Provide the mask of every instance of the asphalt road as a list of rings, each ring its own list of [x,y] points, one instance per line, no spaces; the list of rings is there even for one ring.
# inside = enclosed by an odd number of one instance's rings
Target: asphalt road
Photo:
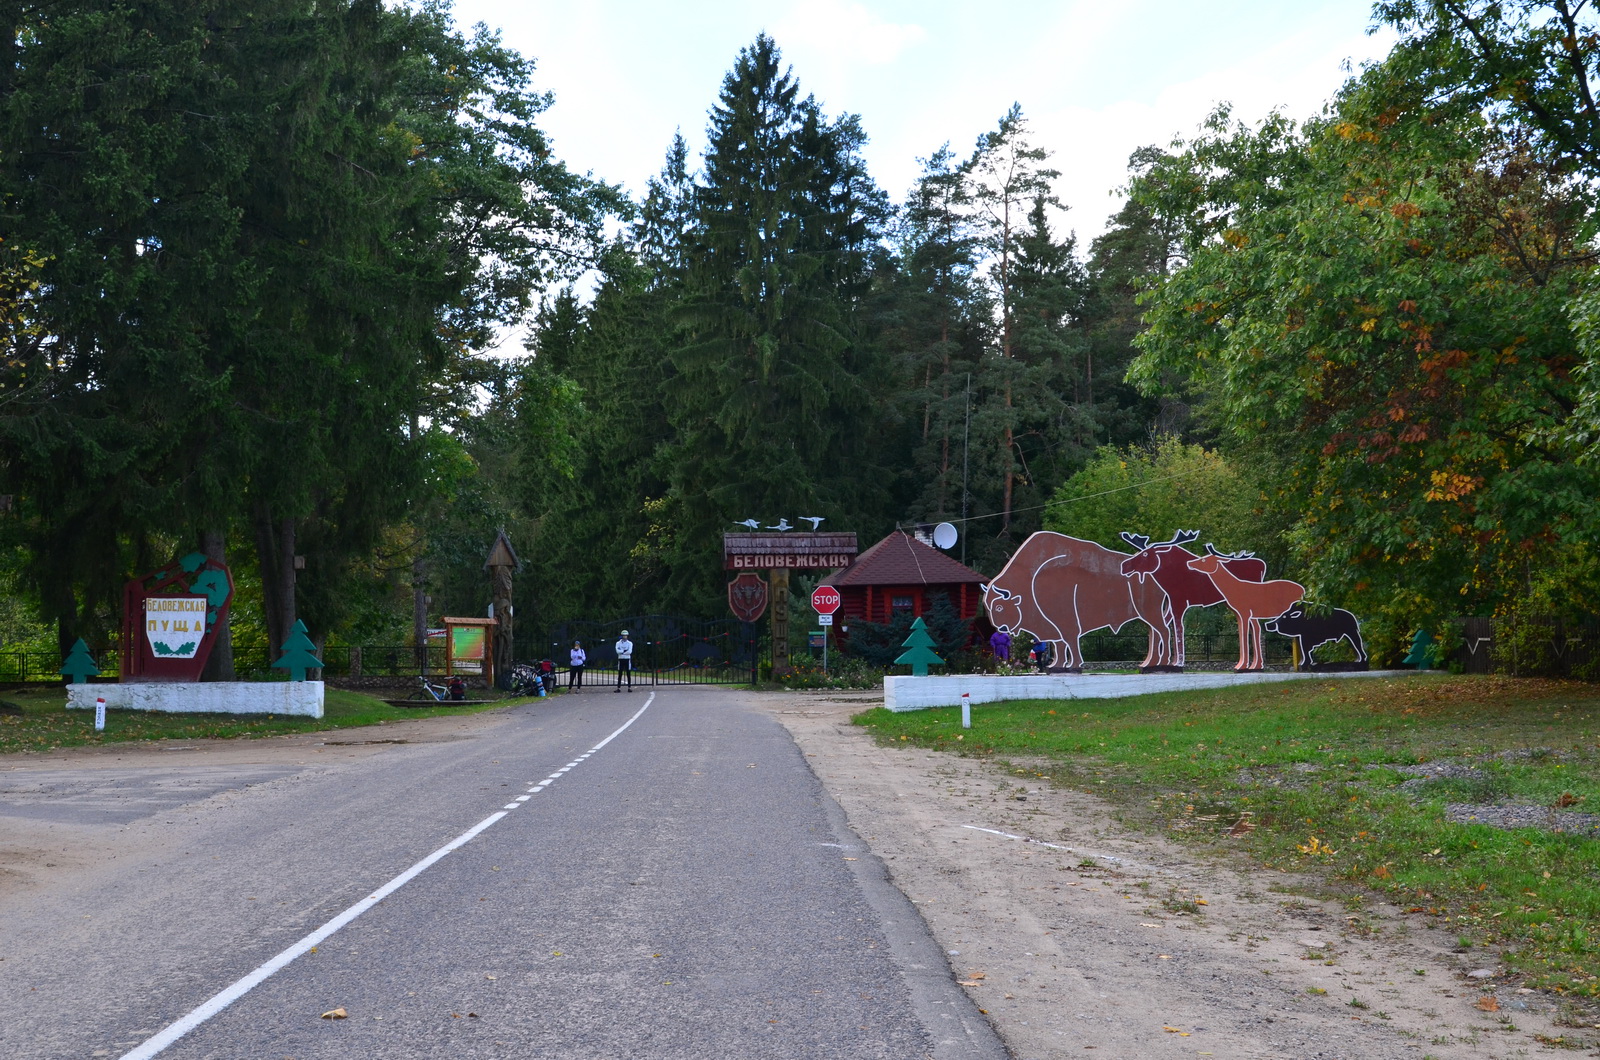
[[[114,832],[113,855],[75,875],[73,886],[0,904],[0,1055],[19,1060],[101,1057],[252,1060],[448,1058],[1003,1058],[1006,1052],[960,988],[922,921],[823,790],[786,730],[731,691],[689,687],[647,692],[594,691],[512,709],[465,740],[386,747],[353,758],[227,767],[164,765],[138,769],[6,773],[0,780],[0,824],[47,820],[64,835]],[[328,934],[326,925],[354,909],[357,915]],[[214,1016],[195,1011],[221,994]]]

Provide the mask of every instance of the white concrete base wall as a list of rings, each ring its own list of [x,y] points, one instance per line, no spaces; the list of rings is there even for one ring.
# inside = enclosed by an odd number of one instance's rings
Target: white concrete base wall
[[[247,682],[84,684],[68,684],[67,708],[72,709],[95,709],[97,698],[104,698],[108,709],[125,709],[175,713],[202,713],[298,715],[320,718],[324,717],[324,683],[319,681]]]
[[[1311,679],[1332,680],[1403,675],[1416,672],[1404,671],[1218,673],[1080,674],[1002,676],[979,674],[917,677],[907,676],[884,677],[885,708],[898,712],[960,705],[965,692],[973,705],[1014,700],[1108,699],[1181,690],[1198,690],[1268,682]]]

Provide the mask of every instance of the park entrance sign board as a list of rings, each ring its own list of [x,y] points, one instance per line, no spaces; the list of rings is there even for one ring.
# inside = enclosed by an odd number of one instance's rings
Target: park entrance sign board
[[[727,570],[786,569],[829,570],[848,566],[857,554],[857,535],[853,532],[791,532],[770,534],[750,533],[724,533],[724,565]]]
[[[724,533],[724,567],[728,570],[746,571],[767,570],[771,572],[769,586],[773,675],[780,676],[789,672],[788,626],[789,610],[788,582],[789,571],[794,569],[827,570],[850,566],[857,553],[857,538],[854,532],[814,532]],[[736,578],[730,587],[730,605],[738,612],[733,593],[738,584]]]
[[[209,609],[207,597],[174,595],[168,596],[146,597],[144,604],[145,620],[145,637],[155,655],[162,658],[191,659],[198,654],[200,642],[206,630],[206,614]]]
[[[233,582],[228,567],[197,552],[189,554],[156,571],[129,580],[124,587],[121,682],[198,682],[220,629],[225,627],[233,593]]]

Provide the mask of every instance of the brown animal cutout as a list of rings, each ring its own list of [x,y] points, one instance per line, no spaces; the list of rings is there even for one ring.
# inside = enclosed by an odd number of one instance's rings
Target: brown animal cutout
[[[1152,640],[1149,656],[1169,666],[1172,649],[1161,614],[1166,595],[1153,581],[1135,580],[1122,575],[1121,565],[1129,556],[1092,542],[1049,531],[1032,533],[992,581],[983,586],[985,608],[994,626],[1010,633],[1027,632],[1036,640],[1050,642],[1067,672],[1082,672],[1081,635],[1102,628],[1117,630],[1130,621],[1140,620],[1149,627]]]
[[[1154,543],[1146,536],[1123,532],[1120,537],[1139,551],[1120,565],[1122,573],[1139,579],[1152,578],[1167,595],[1162,615],[1167,639],[1172,646],[1170,669],[1181,671],[1185,665],[1186,648],[1184,625],[1186,613],[1190,608],[1210,606],[1224,602],[1224,597],[1208,576],[1189,568],[1188,562],[1198,557],[1183,546],[1198,540],[1199,531],[1178,530],[1170,541]],[[1224,561],[1224,566],[1230,573],[1247,581],[1260,582],[1265,578],[1266,564],[1248,552]],[[1149,668],[1159,665],[1148,658],[1142,666]]]
[[[1208,575],[1238,620],[1240,655],[1235,671],[1258,671],[1264,669],[1261,622],[1278,618],[1305,596],[1304,586],[1288,580],[1253,582],[1245,580],[1230,572],[1225,565],[1227,561],[1242,558],[1237,555],[1220,554],[1208,543],[1206,556],[1196,558],[1186,563],[1189,568]]]

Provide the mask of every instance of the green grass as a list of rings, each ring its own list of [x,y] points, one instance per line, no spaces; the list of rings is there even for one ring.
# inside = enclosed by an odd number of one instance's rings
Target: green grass
[[[1130,823],[1186,842],[1236,849],[1266,870],[1298,874],[1274,878],[1281,887],[1335,890],[1355,905],[1380,892],[1444,932],[1502,950],[1502,959],[1533,985],[1581,998],[1600,998],[1600,839],[1530,827],[1509,830],[1447,821],[1444,804],[1507,802],[1544,808],[1541,813],[1600,811],[1600,687],[1567,682],[1419,675],[1407,678],[1306,681],[1097,701],[1024,701],[976,708],[971,731],[961,730],[959,708],[896,714],[878,708],[855,718],[883,739],[1005,761],[1016,774],[1102,795]],[[1436,779],[1402,790],[1411,777],[1396,767],[1440,762],[1477,769],[1480,776]]]
[[[0,713],[0,753],[45,752],[65,747],[92,746],[125,742],[207,738],[246,738],[347,728],[420,717],[471,714],[522,700],[506,699],[486,704],[445,704],[423,707],[393,707],[372,695],[329,688],[325,690],[324,719],[297,716],[206,714],[160,714],[137,711],[107,710],[105,731],[94,731],[94,710],[66,710],[64,687],[55,686],[0,693],[0,700],[22,709],[20,714]]]

